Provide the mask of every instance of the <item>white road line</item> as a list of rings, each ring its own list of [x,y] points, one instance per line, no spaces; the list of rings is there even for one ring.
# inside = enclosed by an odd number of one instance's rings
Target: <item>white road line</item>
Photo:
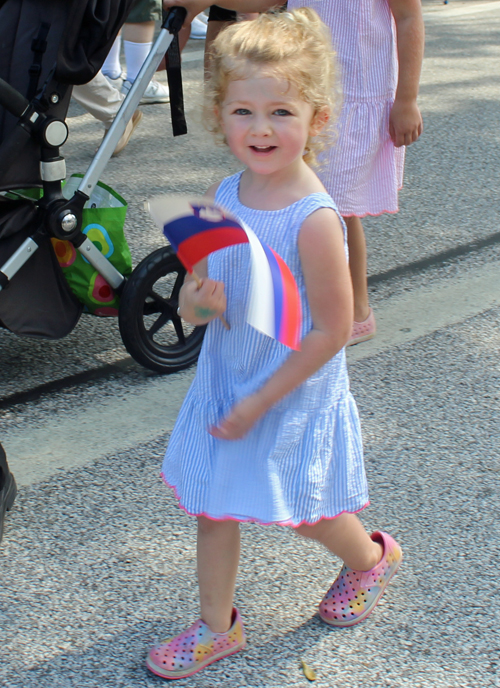
[[[69,409],[64,417],[54,418],[48,417],[43,427],[32,427],[20,433],[13,429],[1,436],[13,471],[20,485],[29,485],[68,469],[84,465],[99,457],[146,442],[172,429],[180,405],[194,375],[194,369],[178,374],[150,380],[144,391],[125,391],[117,398],[107,399],[94,407],[76,407]],[[465,277],[441,281],[430,288],[417,289],[404,296],[387,300],[376,308],[378,332],[375,339],[348,349],[348,359],[350,364],[408,342],[446,326],[458,323],[474,315],[500,304],[500,268],[494,265],[488,266]]]
[[[43,427],[24,428],[21,434],[12,429],[6,433],[2,430],[2,443],[7,453],[9,464],[19,485],[29,485],[75,467],[82,466],[99,457],[136,446],[172,429],[181,404],[196,370],[192,369],[183,373],[154,379],[149,382],[146,391],[124,390],[117,398],[109,399],[92,407],[82,407],[76,402],[74,408],[68,408],[64,416],[48,418]]]
[[[182,63],[191,62],[204,59],[204,50],[199,50],[201,51],[194,51],[190,52],[182,53]]]
[[[438,282],[431,288],[416,289],[404,296],[386,300],[376,310],[377,334],[374,339],[348,348],[348,361],[351,363],[377,354],[388,349],[429,334],[441,328],[461,322],[474,315],[500,304],[500,265],[491,265],[465,277]]]

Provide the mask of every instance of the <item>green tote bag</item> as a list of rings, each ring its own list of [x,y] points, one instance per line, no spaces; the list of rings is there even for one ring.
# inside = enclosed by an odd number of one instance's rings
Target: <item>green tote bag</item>
[[[83,210],[82,231],[121,274],[128,277],[132,271],[132,261],[130,251],[124,235],[124,225],[127,207],[125,200],[106,184],[99,181]],[[99,316],[118,316],[119,297],[111,287],[97,271],[70,242],[52,238],[53,248],[68,284],[75,295],[84,305],[84,311]],[[64,196],[69,199],[78,187],[83,175],[73,175],[64,186]]]

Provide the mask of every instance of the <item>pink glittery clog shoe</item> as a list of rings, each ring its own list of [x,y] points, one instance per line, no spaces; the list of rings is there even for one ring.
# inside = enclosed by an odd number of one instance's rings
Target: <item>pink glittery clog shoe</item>
[[[377,605],[385,589],[397,570],[402,560],[402,550],[396,541],[386,533],[377,531],[372,534],[371,538],[384,546],[384,553],[379,563],[369,571],[356,571],[344,565],[339,575],[332,585],[320,604],[319,611],[320,618],[330,625],[338,627],[349,627],[365,619]]]
[[[373,311],[370,307],[369,315],[364,321],[360,322],[355,321],[354,320],[350,338],[346,345],[346,346],[350,346],[372,339],[376,333],[376,325]]]
[[[238,609],[233,609],[231,628],[225,633],[215,633],[200,619],[178,636],[162,642],[151,649],[146,660],[147,667],[158,676],[169,679],[179,679],[188,677],[214,662],[237,652],[245,647],[246,639],[242,621]]]

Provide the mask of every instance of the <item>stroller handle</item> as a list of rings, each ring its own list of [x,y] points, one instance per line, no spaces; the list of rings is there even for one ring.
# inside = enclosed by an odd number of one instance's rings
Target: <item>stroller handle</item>
[[[15,116],[20,118],[26,110],[30,102],[20,93],[9,84],[0,78],[0,105],[4,107],[9,112]]]

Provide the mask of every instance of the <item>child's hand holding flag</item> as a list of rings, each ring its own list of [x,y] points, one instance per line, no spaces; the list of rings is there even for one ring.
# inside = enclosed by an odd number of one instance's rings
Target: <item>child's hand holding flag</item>
[[[185,267],[196,278],[193,268],[196,263],[213,252],[237,244],[248,243],[251,251],[252,274],[250,300],[246,321],[258,330],[294,349],[300,349],[299,341],[301,326],[301,309],[299,293],[292,273],[278,254],[261,242],[251,229],[228,212],[208,199],[177,196],[162,196],[149,200],[149,210],[155,222],[162,230]]]

